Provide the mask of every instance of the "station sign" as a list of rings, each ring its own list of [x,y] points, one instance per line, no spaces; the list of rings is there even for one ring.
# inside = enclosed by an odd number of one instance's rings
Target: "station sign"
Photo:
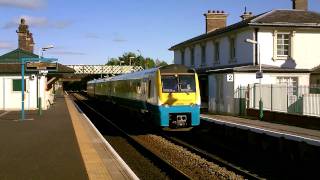
[[[26,62],[26,71],[57,71],[58,69],[58,64],[55,62],[51,63],[53,62]]]
[[[257,71],[256,74],[256,79],[260,79],[263,78],[263,72],[261,71]]]

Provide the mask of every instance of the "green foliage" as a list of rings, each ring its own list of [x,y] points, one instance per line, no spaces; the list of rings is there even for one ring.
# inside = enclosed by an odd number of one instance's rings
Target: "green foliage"
[[[130,66],[128,65],[136,66],[140,66],[146,69],[162,66],[166,65],[168,64],[164,61],[159,60],[155,60],[149,57],[146,57],[146,58],[140,55],[136,55],[135,53],[131,52],[126,52],[121,56],[117,58],[113,58],[109,59],[106,65],[120,65]]]

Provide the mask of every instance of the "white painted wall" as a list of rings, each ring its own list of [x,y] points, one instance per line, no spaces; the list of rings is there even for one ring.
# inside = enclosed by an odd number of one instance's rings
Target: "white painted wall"
[[[214,50],[215,52],[214,47],[214,42],[212,41],[207,41],[206,44],[206,62],[205,66],[208,67],[213,67],[214,65],[214,52],[215,54]]]
[[[292,58],[296,64],[295,69],[312,69],[320,64],[320,52],[318,47],[320,46],[320,32],[310,31],[309,32],[296,30],[294,35],[292,38],[292,45],[293,47]],[[262,64],[271,65],[281,67],[287,67],[288,61],[285,60],[273,59],[273,31],[269,30],[259,31],[258,36],[258,40],[260,44],[261,48],[260,53],[261,51],[261,60]],[[281,30],[277,32],[282,32]]]
[[[13,91],[13,85],[12,80],[15,79],[21,79],[21,76],[0,76],[0,109],[3,110],[21,110],[21,100],[22,96],[21,91]],[[33,110],[37,109],[37,82],[36,78],[32,80],[31,81],[30,76],[25,76],[26,82],[26,87],[24,105],[26,110]],[[43,75],[39,81],[40,97],[42,97],[42,107],[44,110],[48,108],[49,107],[49,103],[48,99],[52,100],[52,92],[50,91],[45,92],[46,84],[46,79]]]
[[[174,50],[174,63],[177,64],[182,64],[181,61],[181,51],[180,50],[176,50],[175,52]]]
[[[277,77],[298,77],[298,85],[301,86],[308,86],[309,84],[309,80],[310,74],[308,73],[264,73],[262,78],[261,81],[262,84],[276,84],[277,82]],[[246,86],[249,84],[259,83],[259,81],[256,77],[255,73],[235,73],[234,76],[234,81],[235,89],[240,86]]]
[[[294,55],[293,59],[295,60],[297,64],[297,68],[305,68],[310,69],[315,67],[319,65],[320,63],[320,49],[319,51],[320,43],[320,32],[309,32],[297,31],[294,37]]]
[[[245,43],[245,39],[253,39],[253,34],[254,34],[253,30],[249,29],[250,30],[241,31],[230,34],[227,34],[224,36],[219,37],[215,39],[207,40],[204,42],[206,46],[206,64],[203,66],[201,66],[201,48],[200,43],[194,45],[195,51],[195,66],[193,66],[197,68],[202,67],[216,67],[230,65],[238,64],[253,63],[253,59],[254,55],[253,47],[251,44]],[[231,62],[230,55],[230,36],[234,36],[236,40],[236,57],[235,62]],[[215,54],[214,42],[220,42],[220,64],[214,64],[214,60]],[[185,49],[185,62],[187,66],[190,66],[191,55],[189,47]],[[181,57],[180,50],[174,50],[174,62],[180,65],[181,61]]]
[[[248,30],[246,31],[240,32],[236,34],[236,60],[237,64],[245,64],[254,63],[254,49],[253,45],[250,44],[245,42],[246,39],[253,39],[254,33],[254,31],[252,30]]]
[[[209,93],[209,97],[208,108],[209,112],[222,113],[232,113],[234,112],[233,93],[234,87],[233,82],[227,82],[226,80],[227,76],[226,75],[228,74],[210,74],[208,77]]]
[[[191,53],[190,48],[186,48],[185,51],[185,65],[189,67],[191,66]]]
[[[250,84],[251,85],[260,82],[256,78],[255,73],[241,73],[230,73],[234,75],[234,82],[227,82],[227,73],[217,74],[211,74],[208,76],[209,90],[209,103],[208,101],[209,108],[209,112],[219,113],[234,114],[239,113],[239,102],[237,99],[239,94],[238,89],[241,85],[246,87]],[[298,77],[298,86],[309,86],[309,73],[293,73],[289,74],[281,73],[264,73],[264,77],[261,81],[262,84],[277,84],[277,77]],[[263,100],[266,102],[270,99],[266,95]],[[219,92],[220,90],[220,96]]]
[[[193,67],[198,68],[202,67],[201,66],[201,48],[200,44],[196,44],[198,45],[195,45],[194,50],[194,55],[195,55],[194,60],[194,64],[195,66]]]

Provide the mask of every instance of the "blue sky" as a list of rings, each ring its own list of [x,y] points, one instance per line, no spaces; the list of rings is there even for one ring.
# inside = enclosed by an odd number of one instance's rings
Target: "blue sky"
[[[137,50],[144,56],[160,59],[172,63],[173,57],[173,53],[167,49],[177,43],[201,34],[205,32],[205,23],[203,14],[208,10],[223,10],[229,14],[228,20],[228,24],[234,23],[240,20],[240,16],[243,12],[245,6],[255,14],[257,14],[274,9],[291,9],[291,0],[270,0],[266,1],[258,0],[165,0],[158,1],[152,0],[79,0],[0,0],[0,10],[1,14],[0,25],[0,55],[17,48],[17,36],[15,32],[17,28],[20,17],[25,17],[31,31],[34,35],[34,39],[36,44],[35,53],[38,54],[38,49],[47,45],[52,44],[56,47],[44,53],[46,57],[57,57],[62,64],[102,64],[106,63],[108,58],[121,56],[124,52],[132,51],[139,54]],[[320,0],[309,0],[309,10],[320,12]]]

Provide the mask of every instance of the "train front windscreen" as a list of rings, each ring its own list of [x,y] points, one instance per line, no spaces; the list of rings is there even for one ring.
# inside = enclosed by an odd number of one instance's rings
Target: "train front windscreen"
[[[179,93],[184,92],[188,93],[191,92],[195,92],[196,90],[195,78],[194,74],[190,75],[163,75],[161,76],[162,86],[162,92],[165,93]]]

